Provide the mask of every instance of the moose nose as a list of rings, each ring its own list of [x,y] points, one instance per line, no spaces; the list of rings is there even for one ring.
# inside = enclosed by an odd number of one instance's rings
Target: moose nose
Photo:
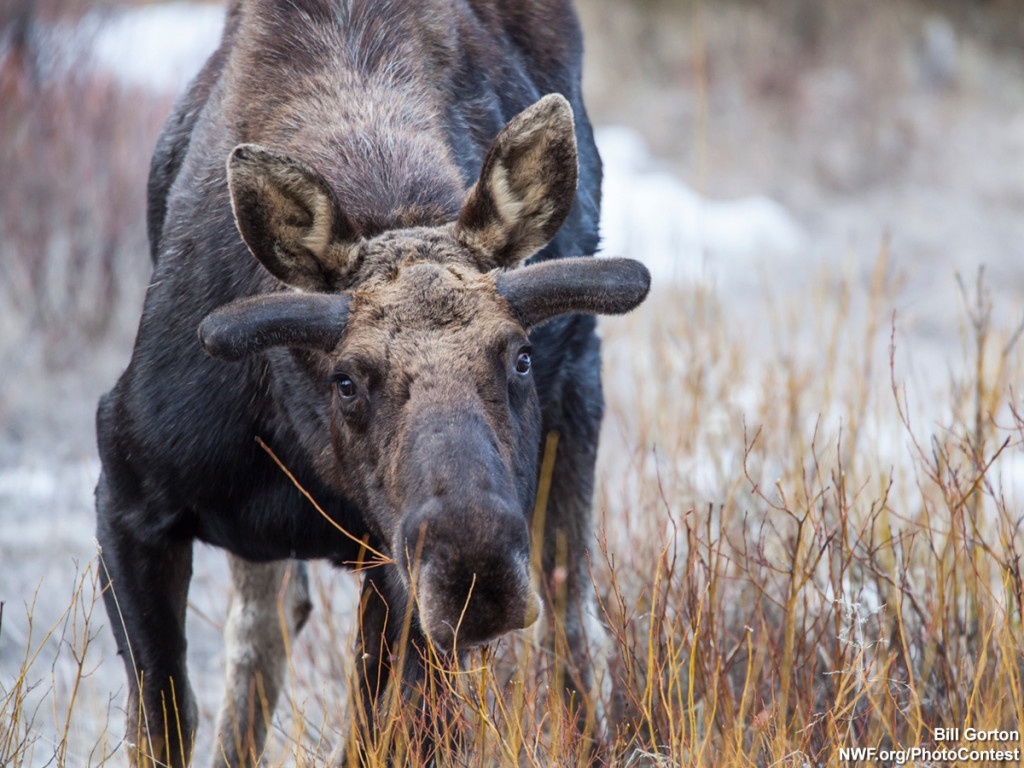
[[[454,510],[435,499],[405,517],[400,534],[399,562],[415,599],[421,628],[439,650],[466,649],[486,642],[509,631],[531,626],[541,614],[541,601],[530,579],[528,533],[525,519],[499,500],[492,500],[487,509],[473,508]]]

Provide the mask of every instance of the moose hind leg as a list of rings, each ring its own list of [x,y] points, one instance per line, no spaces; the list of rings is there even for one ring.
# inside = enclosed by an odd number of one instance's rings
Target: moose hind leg
[[[211,764],[216,768],[257,765],[264,751],[268,728],[287,672],[287,656],[291,643],[307,620],[312,607],[309,595],[308,570],[305,563],[294,561],[256,563],[228,554],[233,589],[225,631],[227,663],[224,696],[217,722],[217,743]]]

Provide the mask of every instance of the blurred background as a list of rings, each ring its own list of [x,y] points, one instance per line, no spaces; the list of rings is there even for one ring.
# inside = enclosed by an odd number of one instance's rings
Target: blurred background
[[[617,127],[602,134],[611,206],[604,226],[606,251],[637,250],[665,280],[707,280],[732,290],[762,288],[764,279],[783,292],[822,265],[870,271],[883,244],[893,254],[889,269],[906,284],[902,308],[911,324],[929,325],[957,300],[951,274],[971,275],[984,264],[990,288],[1020,297],[1024,277],[1016,262],[1024,237],[1024,15],[1017,0],[849,2],[838,0],[580,0],[587,45],[585,89],[594,124]],[[10,463],[44,433],[45,452],[92,429],[81,408],[59,408],[43,387],[54,386],[68,368],[76,372],[59,402],[85,395],[88,402],[105,385],[81,374],[107,364],[106,383],[124,358],[148,272],[143,239],[144,183],[152,144],[173,99],[217,41],[220,5],[80,0],[5,0],[0,6],[0,337],[2,458]],[[39,417],[55,420],[48,431],[35,428]]]
[[[715,321],[745,339],[744,363],[801,358],[809,375],[844,359],[812,338],[839,306],[865,328],[875,374],[897,360],[902,381],[913,382],[925,424],[941,418],[954,369],[971,364],[964,351],[976,317],[1006,330],[1002,343],[1013,344],[1024,306],[1024,15],[1016,0],[578,0],[587,46],[585,90],[606,165],[604,250],[648,261],[662,297],[716,296]],[[58,0],[0,0],[0,602],[0,695],[67,606],[77,577],[94,557],[92,491],[98,471],[92,423],[96,399],[113,384],[128,359],[149,270],[144,224],[146,175],[154,141],[174,99],[216,44],[223,8],[216,4]],[[220,557],[208,552],[199,559],[193,598],[193,666],[208,708],[219,684],[220,642],[217,630],[227,591]],[[92,692],[96,712],[116,710],[123,698],[123,672],[106,629],[97,634]],[[37,696],[62,688],[61,633],[46,641]],[[610,373],[611,421],[626,431],[634,383]],[[700,505],[720,498],[714,481],[695,471],[686,503]],[[666,300],[654,302],[631,332],[656,335]],[[1024,502],[1020,446],[1005,474],[1008,492]],[[611,358],[627,366],[642,337],[627,342],[611,334]],[[674,399],[685,384],[670,371],[656,397]],[[819,415],[833,409],[828,388],[802,410]],[[82,743],[95,743],[100,725],[78,724]]]

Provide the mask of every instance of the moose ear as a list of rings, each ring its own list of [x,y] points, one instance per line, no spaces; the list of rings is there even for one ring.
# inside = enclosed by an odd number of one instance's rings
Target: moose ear
[[[513,313],[525,327],[530,328],[565,313],[623,314],[635,308],[647,297],[650,285],[650,273],[642,263],[631,259],[617,258],[574,257],[551,260],[507,272],[499,272],[495,277],[496,292],[506,299]]]
[[[252,253],[272,275],[291,286],[310,291],[328,290],[334,287],[335,278],[346,269],[351,253],[351,242],[355,240],[348,221],[341,210],[330,187],[321,175],[301,162],[254,144],[241,144],[232,151],[227,164],[228,183],[233,211],[239,232]]]
[[[509,268],[544,247],[555,235],[567,216],[575,198],[578,170],[573,114],[568,101],[558,93],[543,98],[511,120],[496,137],[485,158],[478,181],[466,194],[455,230],[455,237],[466,246],[484,254],[489,267]]]

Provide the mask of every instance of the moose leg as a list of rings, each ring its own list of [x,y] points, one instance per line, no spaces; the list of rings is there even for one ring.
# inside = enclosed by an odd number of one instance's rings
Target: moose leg
[[[391,675],[393,659],[397,652],[398,634],[394,629],[395,624],[401,625],[404,606],[397,608],[395,615],[392,619],[390,600],[386,591],[386,580],[377,580],[368,575],[363,581],[359,610],[359,635],[356,648],[356,670],[357,680],[359,729],[371,737],[375,735],[377,705],[386,688]]]
[[[352,715],[348,734],[344,744],[334,751],[329,763],[333,765],[359,764],[368,751],[374,748],[378,733],[377,722],[378,705],[387,688],[397,656],[397,646],[400,639],[400,628],[404,619],[405,601],[398,604],[390,597],[386,576],[369,573],[364,578],[360,598],[358,636],[356,647],[354,689],[352,693]]]
[[[603,405],[598,363],[589,366],[586,357],[599,357],[598,341],[594,338],[592,347],[584,354],[576,372],[565,381],[558,411],[545,414],[546,450],[556,450],[549,493],[543,519],[542,550],[543,591],[548,615],[547,647],[555,653],[555,682],[565,690],[578,725],[583,730],[592,732],[600,716],[598,687],[603,681],[606,634],[597,616],[596,600],[590,577],[588,555],[593,539],[592,501],[597,448]]]
[[[233,588],[225,632],[227,660],[224,697],[217,720],[217,743],[212,761],[214,767],[257,766],[264,749],[269,724],[285,678],[290,644],[304,625],[312,608],[308,584],[308,569],[305,563],[294,561],[255,563],[228,553]]]
[[[129,759],[132,766],[188,766],[191,757],[197,714],[195,700],[187,679],[185,623],[187,593],[192,571],[192,541],[173,541],[158,545],[135,537],[128,521],[147,518],[139,509],[127,509],[113,503],[102,476],[97,492],[98,518],[97,537],[101,547],[100,570],[104,598],[119,650],[127,670],[129,694],[127,709],[126,740],[129,746]]]
[[[336,749],[329,761],[329,765],[360,765],[373,762],[372,754],[387,762],[394,757],[389,754],[398,744],[381,744],[381,717],[389,717],[388,706],[399,702],[389,698],[397,693],[406,704],[413,701],[422,694],[427,673],[424,667],[425,642],[414,617],[407,615],[407,602],[403,590],[390,587],[390,579],[398,579],[397,574],[388,574],[386,566],[369,572],[364,578],[359,608],[359,636],[356,644],[355,687],[353,694],[353,715],[345,744]],[[438,715],[438,703],[423,700],[416,706],[423,721]],[[424,741],[417,746],[427,763],[435,746],[430,733],[421,733]],[[400,685],[398,692],[389,686]]]

